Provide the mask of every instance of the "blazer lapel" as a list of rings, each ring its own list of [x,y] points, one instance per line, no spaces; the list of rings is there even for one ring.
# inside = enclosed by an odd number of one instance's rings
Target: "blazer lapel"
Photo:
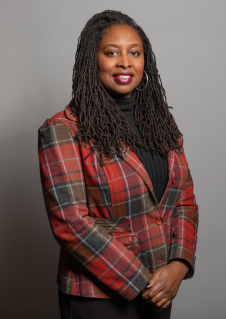
[[[126,147],[125,143],[121,141],[121,143],[123,146],[122,151],[123,155],[123,159],[127,164],[131,166],[142,179],[150,191],[154,199],[157,206],[159,206],[159,204],[156,198],[155,194],[153,190],[153,185],[149,176],[144,166],[140,160],[135,153],[131,151],[130,147]],[[167,192],[169,191],[169,187],[171,183],[171,178],[173,173],[174,159],[174,151],[170,150],[167,158],[168,162],[168,171],[169,177],[167,186],[163,196],[163,198],[167,196]],[[114,146],[110,147],[113,151],[119,155]]]

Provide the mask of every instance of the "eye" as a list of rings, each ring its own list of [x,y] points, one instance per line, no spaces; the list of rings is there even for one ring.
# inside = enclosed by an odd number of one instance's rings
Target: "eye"
[[[117,53],[116,51],[111,51],[107,53],[107,55],[112,56],[114,56],[114,53],[118,54]]]
[[[136,51],[133,51],[131,52],[133,56],[139,56],[140,54],[140,53]]]

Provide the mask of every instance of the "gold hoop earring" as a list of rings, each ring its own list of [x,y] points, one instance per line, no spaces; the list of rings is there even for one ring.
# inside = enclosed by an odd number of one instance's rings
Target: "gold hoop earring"
[[[146,86],[142,89],[141,90],[136,88],[138,91],[142,91],[147,87],[148,81],[148,76],[145,70],[142,71],[145,72],[146,76],[146,80],[147,80]]]

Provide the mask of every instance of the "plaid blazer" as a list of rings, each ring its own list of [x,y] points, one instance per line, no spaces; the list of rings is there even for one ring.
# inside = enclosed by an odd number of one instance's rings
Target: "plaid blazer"
[[[159,205],[156,199],[151,181],[143,165],[134,152],[121,141],[123,150],[123,159],[119,157],[114,147],[111,148],[112,158],[104,156],[104,166],[100,165],[100,153],[94,146],[91,140],[85,145],[76,135],[78,128],[78,118],[71,115],[71,104],[62,111],[45,121],[38,131],[39,136],[38,145],[41,181],[46,208],[53,235],[61,247],[57,276],[57,280],[60,290],[68,294],[97,298],[117,298],[122,297],[129,301],[135,298],[148,281],[150,274],[173,259],[182,258],[189,262],[194,271],[198,221],[198,208],[193,191],[193,183],[184,152],[180,153],[170,150],[168,157],[169,181],[164,194]],[[139,212],[134,215],[133,211]]]

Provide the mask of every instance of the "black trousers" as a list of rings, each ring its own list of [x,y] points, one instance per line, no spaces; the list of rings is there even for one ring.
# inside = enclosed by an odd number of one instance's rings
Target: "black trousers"
[[[58,297],[61,319],[170,319],[171,309],[172,303],[166,308],[162,311],[157,313],[154,312],[154,307],[150,304],[143,300],[141,294],[137,295],[133,300],[129,302],[123,298],[113,299],[106,299],[75,296],[68,295],[58,290]]]

